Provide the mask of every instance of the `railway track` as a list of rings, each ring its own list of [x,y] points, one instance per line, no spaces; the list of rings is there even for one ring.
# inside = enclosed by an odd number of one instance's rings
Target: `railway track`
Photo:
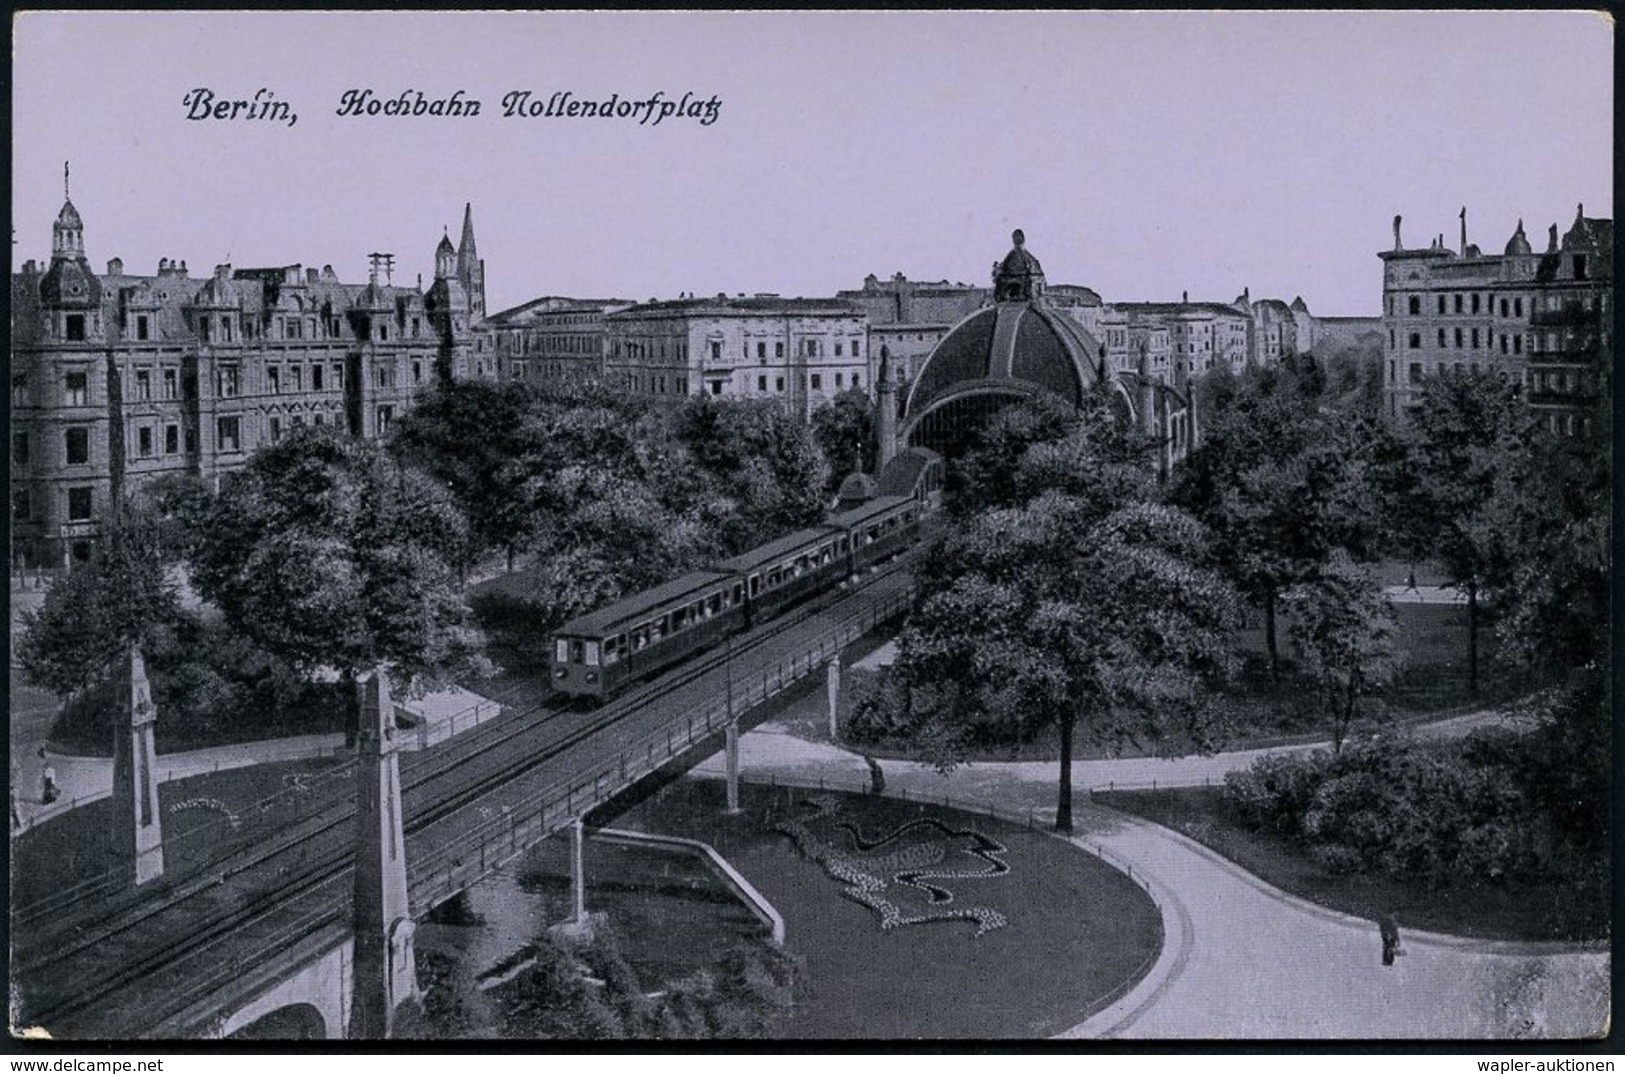
[[[209,953],[223,938],[257,931],[286,932],[272,927],[293,906],[308,906],[298,919],[302,926],[343,919],[353,848],[353,803],[341,803],[306,817],[272,840],[225,859],[160,898],[101,923],[38,939],[15,951],[14,976],[23,982],[24,1022],[48,1027],[73,1025],[84,1013],[108,1007],[118,992],[133,981],[166,976]],[[853,586],[833,591],[739,638],[731,650],[711,649],[658,679],[635,688],[608,705],[577,720],[566,706],[545,701],[451,739],[435,750],[407,756],[401,767],[407,836],[458,813],[538,767],[584,745],[633,714],[717,670],[728,661],[746,660],[793,627],[874,587],[912,565],[916,547]],[[265,879],[258,886],[232,882],[257,875]],[[192,974],[190,980],[211,979],[215,973]]]

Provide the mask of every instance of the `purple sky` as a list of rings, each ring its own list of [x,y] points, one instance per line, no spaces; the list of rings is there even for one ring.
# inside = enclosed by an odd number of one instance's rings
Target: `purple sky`
[[[79,13],[16,16],[12,265],[47,255],[67,158],[93,266],[120,255],[129,271],[152,273],[160,256],[185,258],[194,276],[227,259],[237,266],[330,262],[345,279],[364,280],[370,250],[397,254],[396,283],[432,275],[432,248],[472,200],[493,311],[545,293],[638,298],[756,290],[813,296],[859,285],[865,273],[983,282],[1019,225],[1052,281],[1089,284],[1110,301],[1256,296],[1304,297],[1316,314],[1375,314],[1393,214],[1403,213],[1408,247],[1442,231],[1454,246],[1460,206],[1468,206],[1470,240],[1498,253],[1520,216],[1538,247],[1549,223],[1612,214],[1612,25],[1587,13],[927,13],[673,14]],[[671,119],[655,129],[620,120],[500,119],[499,99],[514,88],[587,97],[716,94],[724,103],[714,126]],[[443,96],[459,88],[485,104],[479,119],[343,119],[332,114],[344,89]],[[297,125],[185,121],[182,96],[198,85],[235,99],[267,86],[299,112]]]

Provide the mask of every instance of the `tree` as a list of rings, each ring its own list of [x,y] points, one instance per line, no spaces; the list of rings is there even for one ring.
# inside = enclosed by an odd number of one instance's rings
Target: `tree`
[[[17,650],[18,662],[30,680],[57,693],[71,695],[99,683],[129,649],[147,644],[180,615],[177,593],[168,578],[165,535],[155,518],[143,512],[122,510],[109,520],[109,529],[87,563],[67,573],[52,586],[39,610],[22,615],[24,632]]]
[[[1208,562],[1203,529],[1193,518],[1169,506],[1138,502],[1099,515],[1099,506],[1064,492],[1048,491],[1024,506],[990,510],[974,517],[948,539],[938,554],[947,562],[934,573],[949,582],[918,605],[901,636],[895,673],[900,674],[926,737],[937,745],[939,766],[952,765],[968,740],[990,726],[1025,738],[1051,727],[1059,736],[1060,760],[1056,829],[1071,831],[1071,747],[1081,719],[1090,738],[1110,746],[1159,740],[1204,743],[1202,689],[1227,668],[1235,613],[1232,592]]]
[[[1375,421],[1353,413],[1320,410],[1314,403],[1315,391],[1298,366],[1310,364],[1302,357],[1291,367],[1249,368],[1237,381],[1226,409],[1216,414],[1201,444],[1176,471],[1169,498],[1209,525],[1227,575],[1262,613],[1271,672],[1278,670],[1277,602],[1281,591],[1313,572],[1334,547],[1368,551],[1374,548],[1381,532],[1383,488],[1377,479],[1382,443]]]
[[[855,472],[873,473],[876,463],[876,440],[874,408],[868,396],[861,389],[849,389],[836,395],[833,400],[818,407],[811,415],[811,427],[830,469],[826,490],[833,490],[845,476]]]
[[[1314,679],[1321,693],[1332,726],[1334,753],[1340,753],[1362,699],[1387,687],[1397,671],[1395,641],[1397,630],[1391,607],[1374,575],[1353,562],[1346,552],[1335,550],[1314,576],[1284,591],[1281,604],[1290,615],[1288,633],[1301,669]]]
[[[442,385],[417,399],[411,411],[391,427],[389,449],[404,463],[418,467],[445,486],[467,519],[474,550],[503,549],[511,571],[515,550],[525,543],[530,518],[523,508],[509,463],[518,453],[520,418],[534,402],[534,395],[523,382],[494,385],[479,381],[457,381]]]
[[[360,671],[387,662],[398,679],[437,681],[459,671],[487,671],[480,635],[471,625],[452,567],[467,551],[466,522],[438,485],[420,473],[398,466],[380,444],[309,426],[253,456],[246,467],[227,482],[202,515],[190,549],[194,582],[200,594],[219,608],[234,627],[305,674],[326,666],[340,672],[353,726],[360,716],[352,682]]]
[[[713,500],[709,513],[722,547],[737,553],[822,520],[828,464],[811,429],[777,400],[728,400],[699,395],[688,399],[671,414],[672,437],[684,447],[705,480],[705,493]]]
[[[1422,380],[1421,404],[1411,420],[1409,464],[1412,468],[1406,512],[1412,548],[1428,550],[1441,563],[1452,584],[1467,596],[1469,691],[1476,696],[1479,683],[1479,636],[1483,598],[1509,586],[1516,571],[1519,520],[1531,514],[1529,498],[1541,496],[1540,485],[1527,471],[1534,428],[1516,387],[1491,374],[1443,371]]]

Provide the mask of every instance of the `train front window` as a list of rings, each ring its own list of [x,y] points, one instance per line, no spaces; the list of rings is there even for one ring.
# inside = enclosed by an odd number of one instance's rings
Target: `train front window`
[[[599,646],[599,642],[595,640],[589,640],[584,643],[584,663],[588,666],[596,667],[600,664]]]
[[[578,664],[583,662],[583,641],[580,639],[571,639],[570,644],[570,661]]]
[[[556,662],[563,663],[568,662],[568,639],[560,638],[556,640]]]
[[[617,636],[604,640],[603,662],[606,667],[617,663],[620,659],[625,647],[625,636]]]

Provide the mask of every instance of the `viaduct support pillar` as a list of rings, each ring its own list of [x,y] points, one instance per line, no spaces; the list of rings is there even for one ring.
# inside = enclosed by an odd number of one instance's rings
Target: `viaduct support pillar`
[[[139,885],[163,876],[164,862],[155,761],[154,727],[156,715],[142,655],[133,647],[127,655],[120,686],[121,712],[115,729],[113,799],[117,815],[114,847],[118,866]]]
[[[585,841],[584,818],[578,816],[572,823],[570,828],[571,846],[571,888],[572,922],[580,928],[589,924],[585,901],[584,843]]]
[[[416,998],[414,923],[409,910],[396,731],[387,675],[380,666],[357,684],[362,709],[357,744],[357,791],[353,918],[355,932],[352,1006],[347,1036],[352,1039],[387,1039],[399,1004]]]
[[[739,796],[739,729],[737,717],[729,722],[725,730],[726,813],[735,814],[740,813]]]
[[[838,741],[839,730],[838,725],[838,714],[841,683],[841,672],[840,657],[838,653],[830,659],[827,668],[827,690],[829,735],[832,743]]]

